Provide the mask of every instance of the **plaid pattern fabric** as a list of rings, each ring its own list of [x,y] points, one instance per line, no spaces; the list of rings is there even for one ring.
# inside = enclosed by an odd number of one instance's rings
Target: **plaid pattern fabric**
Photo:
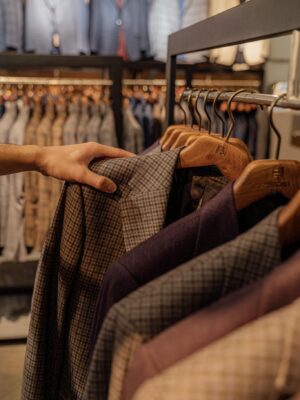
[[[300,345],[299,341],[300,329],[300,300],[298,299],[290,305],[257,320],[239,329],[168,369],[161,374],[145,382],[134,396],[134,400],[156,400],[160,399],[171,400],[181,400],[187,397],[191,400],[195,399],[220,400],[277,400],[282,399],[300,389]]]
[[[24,219],[24,235],[25,245],[33,248],[36,242],[37,232],[37,214],[38,192],[38,180],[39,176],[37,172],[30,171],[25,173],[24,182],[25,202],[24,211],[25,218]],[[42,111],[42,107],[40,103],[36,102],[34,106],[33,114],[27,126],[25,134],[25,145],[32,145],[37,144],[37,140],[36,133],[38,126],[41,120]]]
[[[89,187],[77,184],[65,184],[53,223],[48,235],[39,265],[34,289],[31,320],[27,344],[22,395],[22,400],[82,398],[88,370],[89,358],[89,346],[97,296],[107,267],[122,255],[163,228],[169,195],[179,150],[171,151],[150,156],[119,159],[97,162],[92,165],[92,170],[98,174],[110,177],[119,186],[115,194],[106,194]]]
[[[22,27],[23,23],[22,18],[22,0],[0,0],[0,50],[2,51],[8,48],[13,48],[17,50],[22,50]]]
[[[35,245],[35,249],[39,252],[42,250],[46,235],[50,225],[51,221],[51,184],[52,178],[39,174],[38,179],[38,192],[37,215],[37,236]],[[37,129],[36,136],[37,140],[37,144],[41,146],[46,146],[51,145],[51,132],[52,124],[54,117],[54,104],[48,101],[46,108],[46,112]]]
[[[194,312],[208,305],[225,295],[265,275],[275,267],[280,261],[280,247],[276,222],[278,211],[276,210],[256,226],[236,239],[196,258],[144,286],[115,305],[108,314],[99,335],[93,354],[85,395],[85,399],[92,400],[108,399],[113,400],[119,399],[125,373],[136,349],[142,344],[173,324]]]

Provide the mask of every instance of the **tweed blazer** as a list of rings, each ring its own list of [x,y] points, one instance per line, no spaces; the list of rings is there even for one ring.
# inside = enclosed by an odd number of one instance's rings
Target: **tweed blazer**
[[[178,156],[180,149],[149,156],[127,158],[96,162],[91,167],[94,172],[111,178],[118,186],[118,190],[113,194],[105,194],[87,186],[76,184],[65,184],[53,223],[46,240],[37,273],[33,296],[31,320],[27,344],[22,395],[22,400],[53,399],[82,399],[88,370],[91,328],[95,310],[96,299],[107,267],[123,254],[162,229],[164,225],[168,200]]]
[[[289,304],[300,296],[300,250],[298,252],[264,278],[235,292],[206,308],[179,322],[142,346],[137,352],[126,376],[122,394],[122,400],[132,399],[135,392],[143,382],[161,373],[192,354],[242,326],[260,317]]]
[[[200,256],[142,287],[115,305],[108,314],[105,320],[94,350],[84,399],[103,399],[115,400],[119,399],[125,374],[136,350],[145,342],[173,324],[231,292],[243,286],[264,276],[280,263],[281,256],[277,225],[277,209],[256,226],[232,241]]]
[[[67,145],[76,144],[77,140],[76,135],[79,122],[80,114],[80,109],[79,105],[74,103],[70,103],[68,106],[68,110],[69,114],[66,120],[64,125],[63,130],[62,140],[64,145]]]
[[[241,328],[204,349],[194,354],[165,371],[160,375],[150,380],[146,381],[134,397],[134,400],[181,400],[185,398],[192,400],[200,399],[215,400],[278,400],[286,398],[300,389],[300,347],[299,343],[300,327],[300,300],[299,298],[289,305]]]
[[[109,104],[105,109],[102,124],[101,124],[99,132],[99,143],[110,146],[117,147],[118,145],[118,140],[117,140],[115,124],[114,115],[112,108]]]

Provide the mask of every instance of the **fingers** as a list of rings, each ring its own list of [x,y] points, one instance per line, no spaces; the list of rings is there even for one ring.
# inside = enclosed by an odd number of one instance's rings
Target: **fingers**
[[[117,187],[115,183],[108,178],[104,177],[105,176],[100,176],[93,172],[88,169],[85,169],[80,178],[80,183],[88,185],[94,187],[94,188],[103,192],[109,193],[113,193],[116,191]]]
[[[91,142],[92,143],[88,143],[89,147],[89,155],[93,158],[106,158],[106,157],[110,158],[114,158],[131,157],[136,155],[122,149],[112,147]]]

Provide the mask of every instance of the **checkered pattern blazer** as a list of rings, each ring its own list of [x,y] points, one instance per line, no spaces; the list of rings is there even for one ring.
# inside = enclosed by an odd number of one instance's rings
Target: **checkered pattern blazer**
[[[125,374],[137,348],[173,324],[231,292],[243,286],[264,276],[276,266],[281,261],[280,247],[276,222],[278,209],[250,230],[236,239],[196,258],[142,287],[114,306],[107,315],[97,340],[92,359],[85,395],[85,400],[116,400],[120,398],[120,394]]]
[[[179,150],[174,150],[149,156],[110,160],[93,163],[92,169],[96,173],[110,177],[119,186],[115,194],[106,194],[89,187],[77,184],[65,184],[53,223],[46,240],[37,273],[33,297],[31,320],[27,344],[22,393],[22,400],[54,399],[82,399],[88,370],[90,344],[96,299],[108,266],[122,255],[163,228],[170,190]]]
[[[241,328],[202,350],[192,355],[168,369],[161,374],[145,382],[137,392],[133,400],[181,400],[187,398],[191,400],[196,400],[200,398],[204,400],[276,400],[287,398],[300,389],[300,298],[290,305],[257,320]]]

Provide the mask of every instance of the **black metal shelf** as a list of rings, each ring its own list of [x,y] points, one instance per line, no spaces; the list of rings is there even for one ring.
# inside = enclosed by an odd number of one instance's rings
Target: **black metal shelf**
[[[176,56],[181,54],[212,49],[264,39],[275,37],[290,33],[294,30],[300,30],[300,4],[299,0],[254,0],[245,3],[174,33],[169,36],[168,44],[167,79],[168,84],[167,99],[167,107],[166,124],[172,124],[174,120],[175,90],[176,68]]]

